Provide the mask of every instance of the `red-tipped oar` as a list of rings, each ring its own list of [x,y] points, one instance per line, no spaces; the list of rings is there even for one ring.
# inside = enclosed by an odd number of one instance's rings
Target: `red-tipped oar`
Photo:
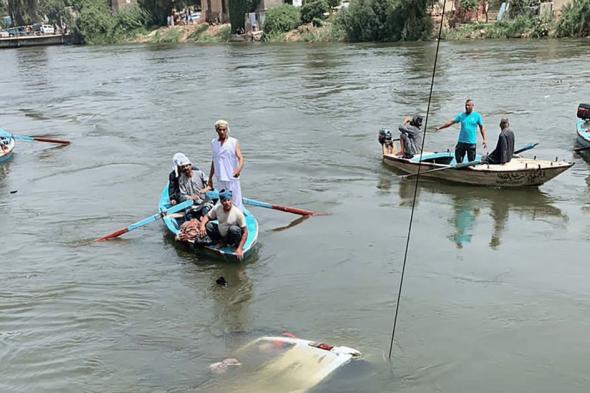
[[[99,238],[95,241],[103,241],[112,239],[120,236],[126,233],[134,230],[149,224],[167,215],[175,213],[184,210],[189,207],[193,204],[193,200],[188,200],[184,202],[171,207],[171,208],[162,210],[162,211],[137,222],[125,228],[121,229],[109,234]]]
[[[273,204],[268,203],[248,198],[242,198],[243,204],[259,207],[277,210],[299,215],[304,216],[313,216],[322,215],[324,214],[302,209],[285,206]]]
[[[61,140],[43,137],[34,136],[20,135],[13,135],[13,136],[15,140],[31,142],[35,141],[40,142],[52,143],[57,144],[68,145],[72,142],[65,140]]]

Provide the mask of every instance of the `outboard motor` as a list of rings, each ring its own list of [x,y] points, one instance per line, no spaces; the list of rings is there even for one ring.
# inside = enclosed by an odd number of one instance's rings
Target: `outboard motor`
[[[580,103],[582,104],[579,104],[577,112],[577,117],[584,120],[589,120],[590,118],[590,104],[586,104]]]
[[[383,145],[390,145],[393,143],[392,140],[392,135],[391,131],[385,128],[380,128],[379,133],[378,139],[380,144]]]

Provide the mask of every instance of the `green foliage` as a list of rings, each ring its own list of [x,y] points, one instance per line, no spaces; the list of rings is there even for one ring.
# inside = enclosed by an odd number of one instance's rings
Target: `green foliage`
[[[460,8],[461,8],[466,11],[471,11],[476,9],[477,5],[477,1],[475,0],[460,0]]]
[[[77,4],[75,5],[78,16],[72,30],[82,42],[90,44],[106,44],[117,43],[143,29],[148,17],[145,11],[136,6],[132,6],[126,7],[113,14],[109,6],[105,0],[76,0]]]
[[[187,39],[191,41],[198,41],[200,36],[205,32],[208,30],[209,26],[207,23],[203,23],[198,25],[196,29],[189,35]]]
[[[272,8],[267,11],[263,29],[265,34],[273,35],[287,32],[297,27],[301,24],[301,20],[299,8],[286,4]]]
[[[585,37],[590,35],[590,0],[573,0],[573,2],[565,6],[561,12],[561,17],[557,25],[556,34],[559,37]]]
[[[346,34],[348,40],[353,42],[362,41],[390,41],[427,39],[430,35],[432,27],[431,19],[426,11],[426,0],[352,0],[349,8],[339,13],[337,23]]]
[[[232,32],[236,32],[240,30],[245,28],[245,14],[249,11],[250,5],[248,1],[244,0],[229,0],[229,12],[231,28]]]
[[[220,27],[216,34],[210,34],[207,24],[201,24],[187,39],[193,42],[206,43],[215,43],[228,42],[231,36],[231,26],[224,26]]]
[[[482,39],[486,38],[491,39],[532,38],[544,38],[551,35],[555,25],[552,19],[548,19],[537,17],[530,18],[530,17],[521,16],[514,19],[493,23],[484,24],[480,23],[466,24],[455,30],[448,32],[445,38],[450,39]]]
[[[69,14],[66,10],[66,7],[70,4],[68,4],[63,0],[39,0],[39,7],[38,11],[40,15],[43,15],[47,17],[49,23],[59,25],[63,22],[69,20]]]
[[[341,0],[327,0],[328,4],[330,8],[334,8],[340,5],[341,4]]]
[[[508,14],[510,18],[516,18],[524,16],[532,18],[532,17],[536,16],[537,12],[540,2],[540,0],[511,0]]]
[[[8,0],[8,7],[9,11],[12,21],[15,26],[19,26],[32,24],[36,22],[40,19],[38,14],[39,2],[38,0]]]
[[[311,1],[306,1],[301,8],[300,12],[301,16],[301,20],[303,24],[311,23],[315,19],[324,19],[324,13],[326,13],[330,10],[330,6],[326,0],[313,0]]]
[[[159,26],[166,26],[167,18],[171,13],[173,8],[179,11],[184,9],[187,4],[193,4],[194,2],[187,0],[138,0],[138,3],[148,16],[148,23]]]

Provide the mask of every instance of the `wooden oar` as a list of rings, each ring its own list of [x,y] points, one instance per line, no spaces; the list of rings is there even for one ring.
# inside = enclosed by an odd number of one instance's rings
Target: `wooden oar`
[[[57,144],[68,145],[72,142],[65,140],[61,140],[49,138],[35,136],[19,135],[13,135],[13,136],[15,140],[31,142],[35,141],[40,142],[52,143]]]
[[[125,228],[121,229],[109,234],[99,238],[95,241],[103,241],[115,238],[121,235],[139,228],[149,224],[163,217],[183,210],[189,207],[193,204],[193,200],[188,200],[184,202],[171,207],[171,208],[162,210],[162,211],[137,222]]]
[[[242,198],[243,204],[259,207],[277,210],[299,215],[304,216],[313,216],[322,215],[322,213],[313,212],[313,211],[306,210],[285,206],[273,204],[252,199],[248,198]]]
[[[475,166],[481,163],[479,159],[465,163],[463,163],[452,166],[451,165],[444,167],[440,168],[436,168],[428,171],[420,172],[420,175],[450,169],[459,169],[468,167]],[[526,145],[521,148],[514,151],[515,155],[534,148],[538,145],[538,143],[530,144]],[[407,178],[418,175],[418,173],[411,174],[401,175],[400,178]]]

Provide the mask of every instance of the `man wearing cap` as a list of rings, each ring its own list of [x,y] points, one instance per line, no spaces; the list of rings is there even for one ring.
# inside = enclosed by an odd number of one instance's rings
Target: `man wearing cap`
[[[200,224],[200,230],[201,234],[207,233],[213,242],[218,242],[218,246],[222,247],[226,244],[235,246],[235,254],[240,260],[243,256],[243,247],[246,241],[248,234],[245,218],[241,210],[234,206],[232,200],[232,191],[227,190],[222,190],[219,194],[220,203],[218,204],[203,217]],[[216,219],[218,223],[211,222]]]
[[[501,130],[495,150],[482,158],[482,163],[493,164],[504,164],[510,162],[514,154],[514,144],[515,140],[513,131],[511,130],[508,118],[502,118],[499,125]]]
[[[478,112],[473,111],[474,103],[472,99],[467,99],[465,103],[465,112],[460,113],[452,119],[443,124],[434,130],[438,131],[460,122],[461,127],[457,144],[455,148],[455,157],[456,163],[462,163],[466,153],[469,161],[474,161],[476,158],[477,128],[479,127],[483,140],[483,145],[484,149],[487,149],[487,144],[485,128],[483,124],[483,120],[481,116]]]
[[[230,131],[228,122],[224,120],[218,120],[215,124],[215,129],[218,136],[211,141],[212,159],[208,183],[210,187],[213,187],[213,177],[215,174],[217,189],[224,189],[232,192],[232,197],[233,205],[241,210],[243,210],[241,189],[239,179],[244,163],[238,139],[229,136]]]
[[[411,158],[415,155],[420,153],[422,142],[422,134],[421,127],[423,119],[422,116],[416,115],[411,118],[406,117],[403,124],[399,127],[400,135],[401,155],[405,158]]]
[[[182,155],[177,162],[177,166],[180,170],[180,174],[178,178],[178,202],[182,202],[193,199],[194,203],[186,212],[186,219],[189,220],[193,218],[199,219],[203,216],[210,210],[211,206],[205,193],[210,190],[204,172],[197,168],[193,170],[192,164],[186,156]]]

